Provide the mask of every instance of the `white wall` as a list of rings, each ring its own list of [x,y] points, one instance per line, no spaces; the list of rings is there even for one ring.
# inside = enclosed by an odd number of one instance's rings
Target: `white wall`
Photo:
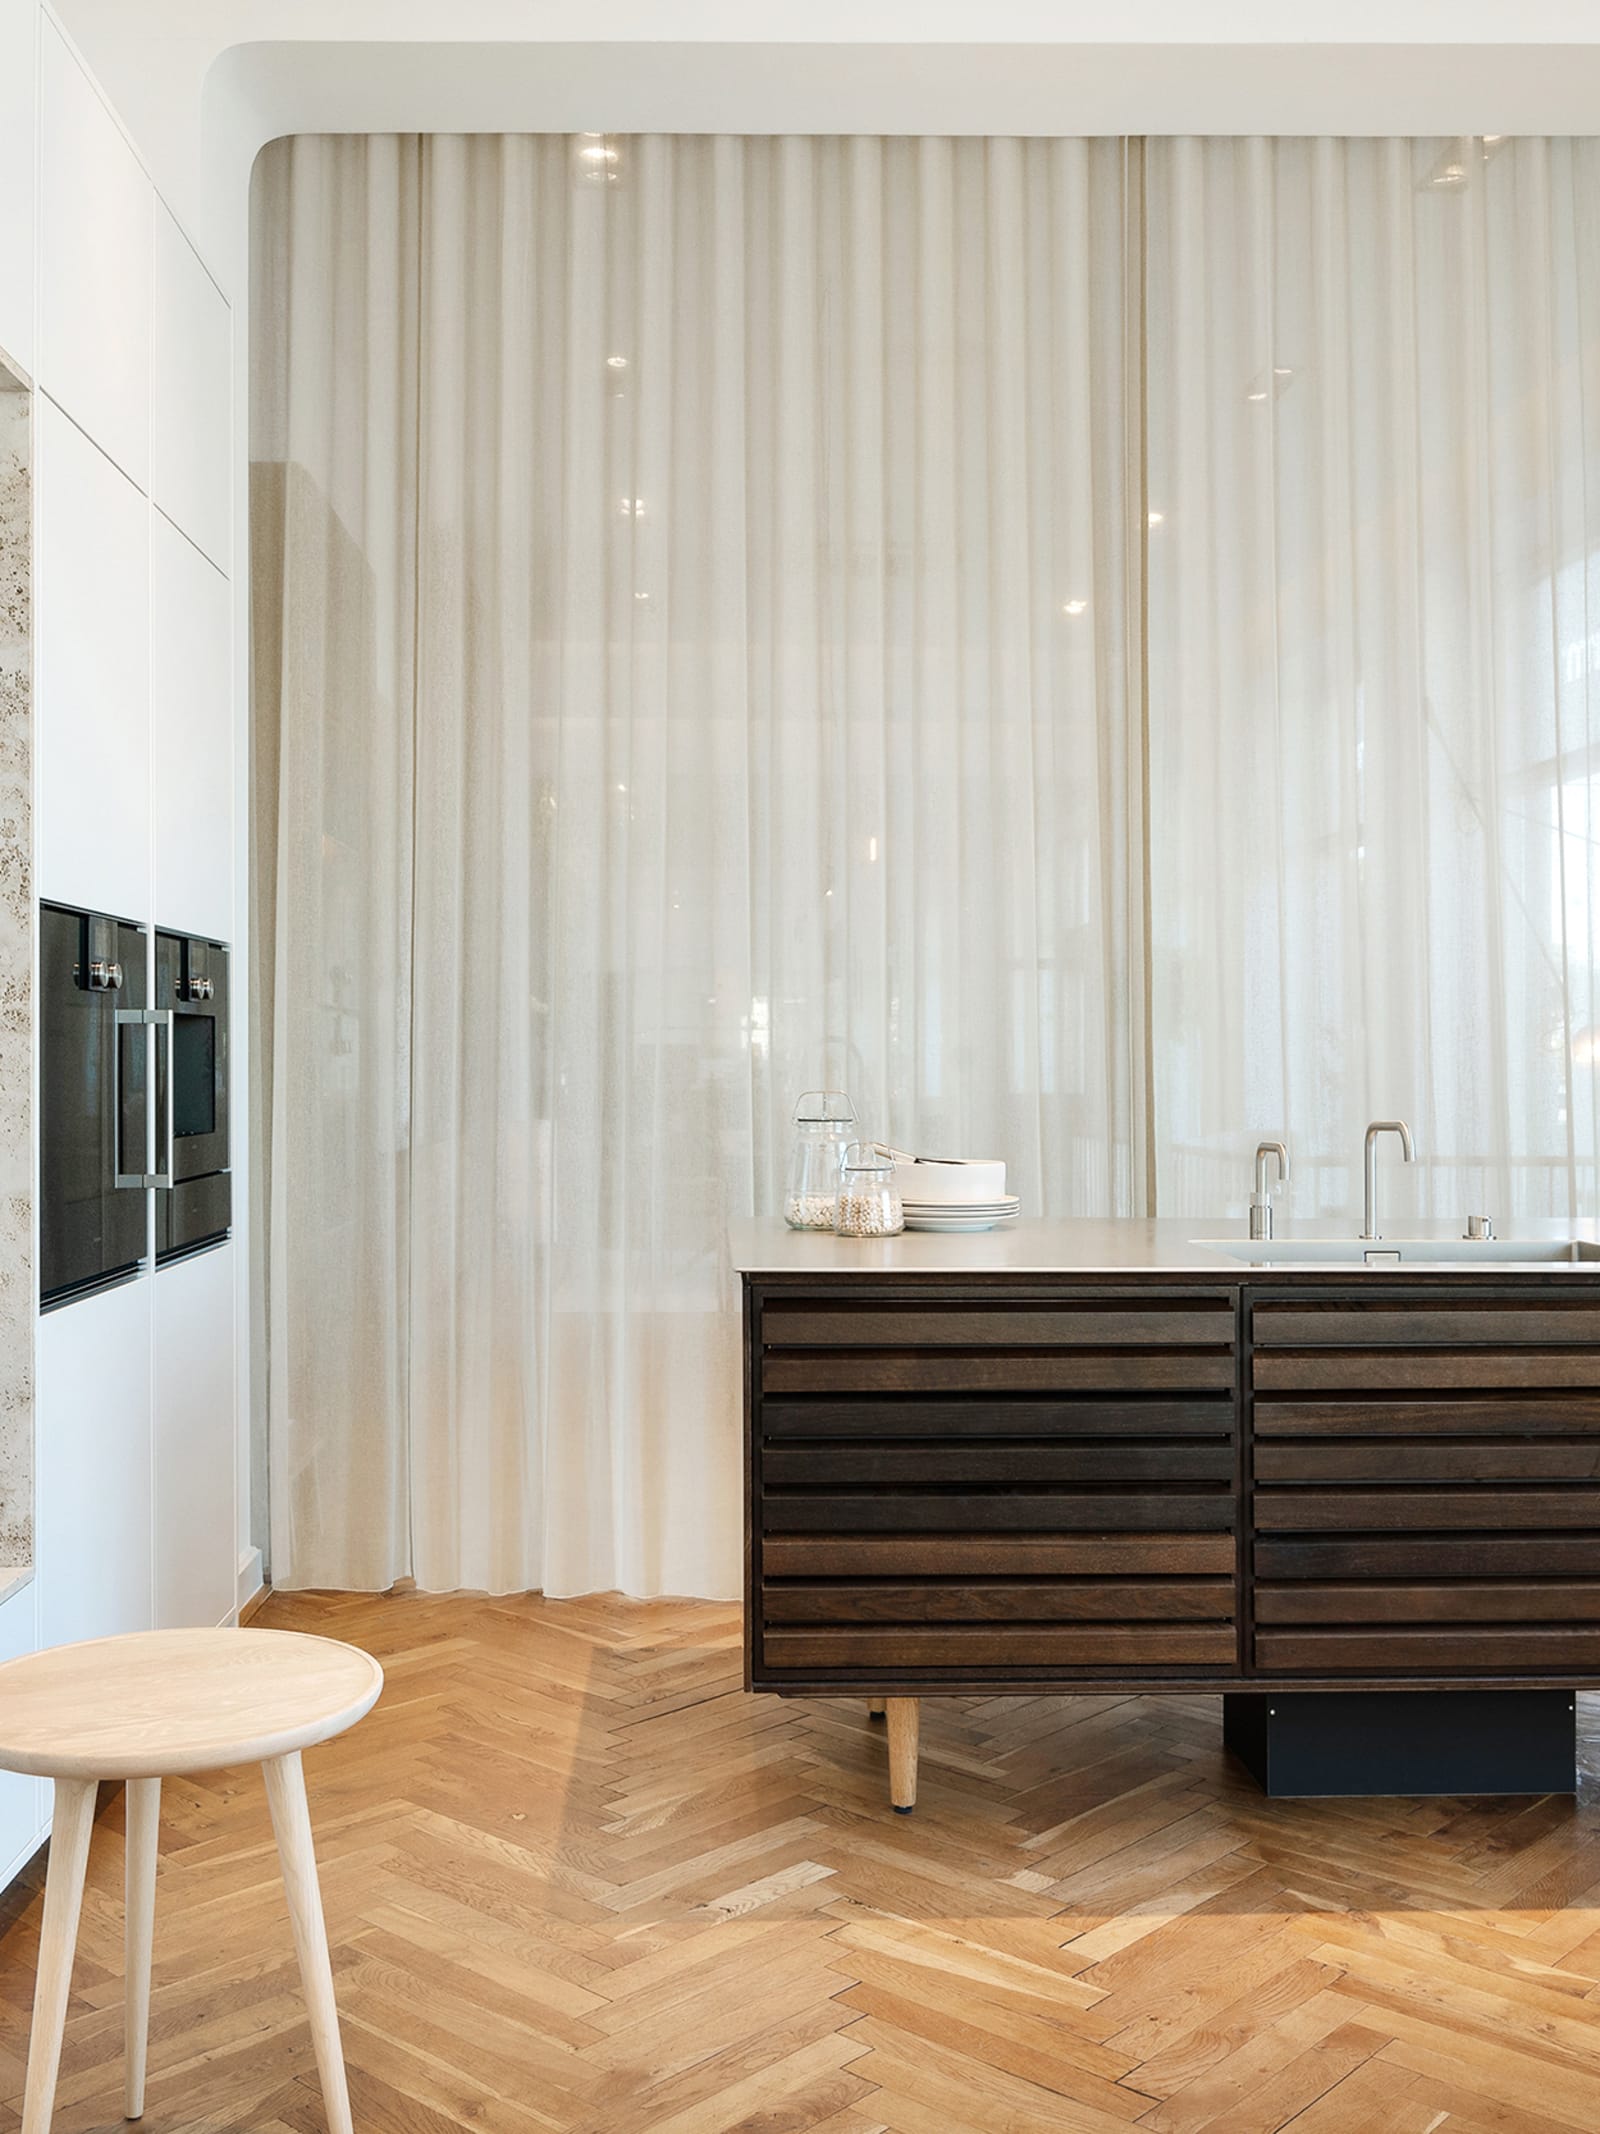
[[[228,301],[54,15],[35,0],[0,0],[0,341],[35,384],[35,838],[40,895],[236,943],[240,803],[235,737],[241,704],[236,626],[234,322]],[[34,1580],[0,1601],[0,1658],[45,1644],[133,1629],[228,1621],[240,1600],[238,1291],[243,1256],[233,1243],[45,1314],[38,1326]],[[0,1781],[0,1881],[14,1871],[44,1833],[47,1788]]]

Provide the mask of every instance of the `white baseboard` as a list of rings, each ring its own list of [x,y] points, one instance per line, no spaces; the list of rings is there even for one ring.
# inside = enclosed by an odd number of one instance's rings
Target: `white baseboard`
[[[234,1621],[254,1602],[263,1590],[264,1583],[262,1555],[259,1548],[252,1547],[241,1554],[237,1577],[237,1592]]]
[[[13,1860],[0,1871],[0,1894],[4,1893],[10,1886],[28,1867],[48,1839],[50,1833],[48,1819],[36,1836],[19,1851]]]

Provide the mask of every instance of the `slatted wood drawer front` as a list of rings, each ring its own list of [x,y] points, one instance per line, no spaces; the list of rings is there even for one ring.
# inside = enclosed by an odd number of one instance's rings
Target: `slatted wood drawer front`
[[[809,1399],[766,1398],[761,1425],[768,1444],[792,1438],[818,1441],[928,1439],[932,1425],[939,1441],[993,1438],[1062,1441],[1087,1438],[1181,1439],[1226,1436],[1231,1419],[1231,1398],[1215,1396],[1146,1400],[1131,1396],[1050,1398],[940,1399],[934,1409],[927,1398]]]
[[[761,1316],[756,1591],[760,1669],[766,1679],[951,1679],[991,1672],[1097,1677],[1229,1672],[1236,1666],[1236,1364],[1233,1299],[1223,1295],[1162,1301],[767,1302]]]
[[[1590,1295],[1532,1301],[1377,1297],[1372,1304],[1258,1303],[1253,1314],[1254,1654],[1259,1671],[1277,1676],[1583,1675],[1600,1671],[1600,1304]]]
[[[1232,1394],[1236,1381],[1233,1300],[1220,1295],[1152,1304],[1123,1299],[1055,1304],[938,1302],[896,1304],[767,1302],[761,1313],[761,1384],[765,1395],[858,1395],[1002,1393]]]
[[[771,1624],[995,1623],[1186,1622],[1231,1620],[1234,1600],[1232,1581],[1168,1578],[1122,1581],[1062,1578],[1033,1582],[883,1582],[769,1583],[766,1593],[766,1618]]]
[[[1163,1628],[1094,1624],[1074,1627],[1016,1626],[1002,1630],[960,1625],[927,1632],[906,1625],[869,1629],[767,1630],[764,1645],[765,1662],[774,1670],[799,1669],[830,1675],[842,1670],[868,1670],[888,1679],[923,1669],[965,1674],[980,1668],[1137,1672],[1228,1667],[1234,1662],[1235,1640],[1231,1626]]]

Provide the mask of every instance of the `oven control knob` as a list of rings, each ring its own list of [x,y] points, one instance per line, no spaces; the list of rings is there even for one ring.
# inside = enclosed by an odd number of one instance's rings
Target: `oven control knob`
[[[195,977],[189,981],[189,998],[196,1000],[209,1000],[214,995],[214,981],[208,977]]]
[[[92,990],[117,990],[122,986],[124,974],[120,962],[94,958],[89,965],[89,983]]]

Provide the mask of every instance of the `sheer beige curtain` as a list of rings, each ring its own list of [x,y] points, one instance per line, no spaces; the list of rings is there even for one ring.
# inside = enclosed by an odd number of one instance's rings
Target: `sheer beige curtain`
[[[1153,1073],[1161,1210],[1205,1216],[1243,1208],[1255,1138],[1286,1131],[1295,1153],[1292,1213],[1346,1215],[1359,1208],[1361,1135],[1369,1117],[1407,1115],[1417,1130],[1420,1166],[1385,1180],[1394,1213],[1596,1213],[1600,1132],[1593,1063],[1600,1048],[1600,753],[1600,142],[1493,140],[1153,140],[1148,146],[1148,627],[1152,832]]]
[[[737,1301],[721,1245],[730,1216],[778,1206],[789,1108],[804,1087],[844,1085],[874,1131],[933,1147],[1004,1153],[1032,1210],[1127,1213],[1135,1202],[1138,857],[1139,739],[1129,728],[1123,147],[1085,141],[439,138],[295,139],[267,151],[257,177],[254,287],[259,1153],[267,1175],[273,1575],[282,1583],[732,1593],[740,1550]]]

